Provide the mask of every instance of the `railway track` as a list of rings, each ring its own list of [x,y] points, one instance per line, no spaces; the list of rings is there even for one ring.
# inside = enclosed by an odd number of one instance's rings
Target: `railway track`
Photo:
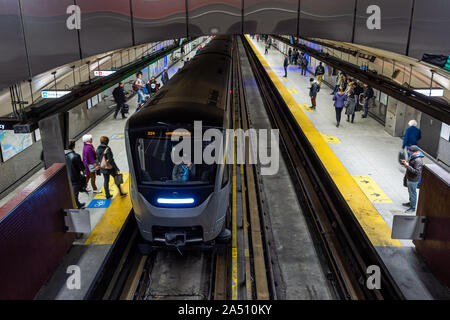
[[[262,208],[257,176],[254,165],[238,164],[234,160],[232,180],[233,191],[227,225],[232,231],[232,242],[222,253],[216,250],[208,251],[183,251],[181,255],[177,250],[167,251],[157,251],[147,255],[140,254],[136,244],[130,244],[125,251],[114,277],[114,281],[104,298],[126,300],[159,300],[166,299],[219,300],[266,300],[275,298],[270,259],[267,248],[266,227]],[[233,129],[240,128],[247,131],[248,125],[244,88],[240,69],[240,61],[237,43],[235,38],[233,56],[233,68],[232,113]],[[245,152],[248,159],[248,148]]]
[[[381,259],[355,219],[350,209],[327,173],[321,162],[273,83],[246,38],[242,36],[242,41],[268,113],[274,127],[280,130],[281,151],[290,167],[293,179],[298,189],[298,197],[304,211],[308,213],[322,244],[322,251],[326,253],[334,285],[339,295],[343,299],[403,299],[402,294],[394,282]],[[381,289],[370,290],[366,285],[367,267],[375,264],[381,268]]]

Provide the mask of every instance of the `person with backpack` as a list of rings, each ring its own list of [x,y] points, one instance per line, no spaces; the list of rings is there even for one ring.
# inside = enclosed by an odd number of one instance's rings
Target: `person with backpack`
[[[315,71],[315,74],[317,82],[318,82],[319,86],[321,86],[323,79],[323,75],[325,74],[325,70],[322,64],[322,62],[320,62],[319,67],[318,65]]]
[[[316,108],[316,100],[317,94],[320,90],[320,87],[316,80],[314,78],[310,78],[310,82],[311,86],[310,88],[309,95],[311,99],[311,107],[314,111]]]
[[[367,118],[369,105],[369,101],[374,97],[374,92],[372,88],[366,83],[364,83],[364,93],[363,98],[364,96],[363,113],[362,118]]]
[[[86,179],[83,173],[85,169],[83,162],[80,155],[74,151],[75,147],[75,140],[70,140],[69,142],[68,149],[65,150],[65,159],[70,181],[71,181],[72,186],[74,193],[76,204],[79,210],[85,207],[85,203],[81,203],[79,200],[79,194],[83,189],[85,187]]]
[[[143,74],[139,71],[137,74],[137,77],[132,87],[134,91],[138,94],[138,108],[145,102],[145,98],[143,90],[144,86],[144,82],[142,79]]]
[[[126,110],[126,98],[124,90],[124,85],[121,81],[118,86],[114,89],[112,94],[116,103],[116,107],[114,115],[114,119],[116,119],[119,112],[120,111],[122,115],[122,119],[128,118],[125,116]]]
[[[104,179],[104,190],[106,199],[112,198],[109,188],[109,184],[110,176],[114,177],[115,184],[117,185],[120,195],[123,196],[127,195],[127,193],[123,193],[118,182],[116,177],[119,175],[120,171],[115,162],[112,151],[109,146],[108,148],[109,138],[103,135],[100,139],[100,144],[97,148],[96,154],[97,156],[97,162],[100,163],[100,171],[103,175]]]
[[[302,53],[300,59],[301,74],[302,76],[306,76],[307,72],[308,60],[305,53]]]

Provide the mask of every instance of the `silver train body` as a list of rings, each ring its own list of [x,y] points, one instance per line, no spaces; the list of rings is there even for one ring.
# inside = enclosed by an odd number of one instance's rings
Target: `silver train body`
[[[127,155],[130,169],[131,197],[135,217],[142,237],[149,242],[180,246],[197,243],[204,243],[213,240],[224,230],[229,204],[231,185],[231,173],[227,164],[184,163],[176,169],[171,157],[176,144],[172,141],[177,129],[184,129],[194,141],[194,121],[201,121],[203,129],[214,128],[223,131],[231,125],[232,47],[232,38],[219,36],[214,39],[170,79],[169,83],[161,88],[157,95],[127,121],[125,132]],[[200,142],[203,149],[206,142]],[[233,141],[224,141],[225,145]]]

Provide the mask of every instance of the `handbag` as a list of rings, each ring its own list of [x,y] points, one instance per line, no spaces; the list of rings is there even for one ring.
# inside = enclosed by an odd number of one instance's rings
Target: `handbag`
[[[113,166],[108,162],[110,161],[106,159],[106,155],[107,153],[109,148],[106,148],[103,155],[100,167],[103,169],[109,170],[113,168]]]
[[[123,176],[122,174],[118,174],[114,176],[114,181],[116,185],[119,185],[123,183]]]
[[[123,113],[129,113],[129,108],[128,104],[124,104],[122,108]]]

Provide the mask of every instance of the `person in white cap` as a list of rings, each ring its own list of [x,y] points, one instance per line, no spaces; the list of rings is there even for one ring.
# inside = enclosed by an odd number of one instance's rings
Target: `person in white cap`
[[[406,130],[403,139],[402,149],[404,150],[406,147],[408,155],[410,155],[410,152],[408,151],[409,147],[413,145],[417,145],[419,140],[421,139],[421,130],[417,128],[417,121],[415,120],[410,120],[408,123],[409,127]]]

